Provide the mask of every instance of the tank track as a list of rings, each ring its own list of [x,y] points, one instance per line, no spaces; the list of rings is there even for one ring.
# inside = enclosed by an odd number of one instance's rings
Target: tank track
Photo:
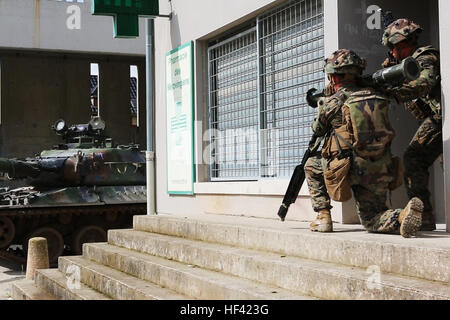
[[[79,206],[39,207],[4,208],[0,210],[0,217],[8,217],[14,222],[16,235],[14,241],[7,247],[0,250],[0,258],[25,265],[26,263],[26,253],[25,249],[19,249],[16,245],[23,245],[27,240],[27,234],[41,227],[50,226],[62,233],[65,247],[70,246],[76,230],[88,225],[98,226],[102,228],[106,231],[110,229],[132,228],[132,216],[146,214],[146,203],[137,203],[135,204],[93,205]],[[61,222],[61,217],[70,217],[69,221]],[[69,250],[65,250],[63,254],[74,254]],[[51,266],[55,266],[55,261],[51,261]]]

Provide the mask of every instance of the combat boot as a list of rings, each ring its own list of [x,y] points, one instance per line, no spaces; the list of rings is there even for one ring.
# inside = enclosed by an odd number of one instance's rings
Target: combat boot
[[[434,216],[432,211],[424,211],[422,215],[422,225],[420,229],[420,231],[432,231],[436,230],[436,225]]]
[[[323,210],[319,211],[318,215],[315,221],[313,221],[310,225],[310,230],[314,232],[324,232],[322,233],[328,232],[332,232],[333,228],[331,214],[330,210],[326,209],[327,210]]]
[[[400,234],[405,238],[409,238],[416,235],[420,228],[422,224],[423,202],[418,198],[412,198],[409,202],[405,208],[401,212],[399,216],[398,220],[401,224],[400,229]]]

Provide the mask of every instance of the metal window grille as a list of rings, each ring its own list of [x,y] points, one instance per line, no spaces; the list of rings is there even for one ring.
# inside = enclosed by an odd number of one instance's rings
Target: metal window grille
[[[210,123],[212,148],[211,153],[211,178],[216,179],[254,179],[259,177],[258,135],[259,129],[259,115],[257,87],[258,78],[256,29],[251,29],[209,49],[209,57]]]
[[[294,0],[257,18],[256,27],[226,40],[209,48],[208,52],[209,64],[209,101],[211,140],[211,180],[254,180],[262,178],[282,178],[290,176],[306,150],[312,133],[311,125],[317,112],[307,105],[305,97],[307,90],[314,87],[320,90],[324,88],[324,77],[322,71],[322,62],[324,58],[323,17],[323,0]]]

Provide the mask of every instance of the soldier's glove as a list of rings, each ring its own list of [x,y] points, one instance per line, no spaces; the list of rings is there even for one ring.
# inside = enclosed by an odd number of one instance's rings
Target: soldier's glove
[[[382,68],[386,68],[396,65],[396,63],[389,58],[385,58],[387,59],[381,64]]]

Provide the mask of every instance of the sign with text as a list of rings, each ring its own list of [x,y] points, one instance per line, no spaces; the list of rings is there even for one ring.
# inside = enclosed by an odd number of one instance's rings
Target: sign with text
[[[195,179],[194,158],[194,98],[193,55],[193,43],[190,42],[173,50],[166,54],[166,97],[167,117],[166,121],[167,127],[167,172],[168,194],[184,194],[191,195],[194,193],[193,184]]]
[[[92,0],[91,7],[91,13],[94,15],[106,15],[113,16],[114,34],[115,38],[139,37],[139,16],[151,18],[159,15],[159,0]]]

